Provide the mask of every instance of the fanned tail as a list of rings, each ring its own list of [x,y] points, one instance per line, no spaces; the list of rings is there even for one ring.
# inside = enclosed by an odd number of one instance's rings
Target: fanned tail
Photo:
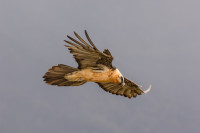
[[[75,71],[78,71],[79,69],[68,66],[66,65],[60,64],[56,66],[54,66],[50,69],[48,71],[43,77],[45,82],[50,85],[65,86],[78,86],[83,84],[87,82],[85,81],[70,81],[64,78],[65,75],[69,73],[71,73]]]

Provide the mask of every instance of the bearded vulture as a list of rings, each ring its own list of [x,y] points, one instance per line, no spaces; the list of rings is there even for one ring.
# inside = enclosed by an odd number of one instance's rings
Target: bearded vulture
[[[106,49],[102,52],[97,49],[97,48],[91,40],[86,30],[85,29],[85,34],[87,39],[89,43],[85,42],[75,31],[74,33],[78,40],[75,39],[69,36],[67,36],[71,41],[64,40],[65,42],[69,44],[70,45],[65,45],[73,55],[75,59],[78,64],[78,68],[76,68],[61,64],[54,66],[48,70],[43,77],[45,82],[50,85],[65,86],[79,86],[87,82],[94,82],[98,84],[104,90],[113,94],[124,96],[130,98],[135,97],[138,95],[149,92],[151,88],[151,85],[149,85],[148,89],[144,91],[141,88],[141,86],[128,79],[123,76],[117,68],[112,65],[113,57],[108,49]]]

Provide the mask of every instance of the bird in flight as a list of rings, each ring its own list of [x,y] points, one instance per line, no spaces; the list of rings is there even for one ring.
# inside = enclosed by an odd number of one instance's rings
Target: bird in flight
[[[112,65],[113,57],[108,49],[105,49],[103,52],[99,51],[91,40],[86,30],[85,29],[85,34],[87,39],[89,43],[85,42],[75,31],[74,33],[78,40],[75,39],[69,36],[67,36],[71,41],[64,40],[65,42],[69,44],[70,45],[65,45],[73,55],[75,59],[78,64],[78,68],[76,68],[69,66],[61,64],[54,66],[48,70],[43,77],[45,82],[50,85],[65,86],[79,86],[87,82],[94,82],[98,84],[104,90],[113,94],[124,96],[130,98],[135,97],[138,95],[149,92],[151,88],[151,85],[149,85],[148,89],[144,91],[142,90],[140,85],[138,85],[132,81],[124,77],[117,68]]]

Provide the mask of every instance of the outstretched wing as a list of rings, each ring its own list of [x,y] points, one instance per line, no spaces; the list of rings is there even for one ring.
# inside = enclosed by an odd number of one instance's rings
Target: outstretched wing
[[[107,91],[113,94],[124,96],[129,98],[134,97],[138,96],[136,95],[141,95],[142,93],[146,93],[150,91],[151,87],[150,85],[149,88],[145,91],[141,90],[139,85],[138,85],[131,81],[126,78],[124,78],[125,84],[123,87],[121,84],[113,83],[98,83],[98,85],[106,91]]]
[[[97,64],[101,64],[109,67],[112,68],[112,62],[113,58],[109,50],[107,49],[104,50],[104,52],[100,52],[93,43],[88,35],[86,30],[85,29],[85,34],[90,44],[86,43],[76,32],[74,32],[75,36],[80,40],[78,41],[73,38],[69,36],[67,36],[69,39],[73,41],[74,42],[72,42],[65,40],[64,41],[71,45],[65,45],[70,51],[73,55],[78,64],[78,68],[80,69],[88,67],[96,66]]]

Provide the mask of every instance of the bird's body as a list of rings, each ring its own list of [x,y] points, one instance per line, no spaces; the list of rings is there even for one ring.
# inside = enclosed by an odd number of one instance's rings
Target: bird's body
[[[67,74],[63,77],[66,79],[70,81],[79,81],[83,80],[89,82],[107,83],[111,82],[116,83],[121,83],[121,82],[118,77],[121,75],[121,74],[118,69],[113,70],[106,67],[107,66],[102,66],[101,69],[96,69],[96,67],[90,67],[73,72],[69,74]]]
[[[112,62],[113,58],[109,50],[107,49],[106,49],[102,52],[99,51],[93,43],[88,35],[86,31],[85,32],[86,36],[88,40],[91,45],[90,45],[83,40],[78,34],[74,32],[76,37],[80,40],[80,42],[69,36],[67,36],[67,37],[74,42],[66,41],[67,40],[64,41],[71,45],[65,45],[70,51],[73,55],[78,64],[78,68],[74,68],[66,65],[60,64],[56,66],[54,66],[43,76],[44,80],[47,84],[61,86],[78,86],[83,84],[87,82],[93,82],[97,83],[100,87],[104,89],[104,90],[117,95],[122,95],[129,98],[134,97],[143,93],[147,93],[151,88],[151,86],[145,91],[141,90],[139,85],[138,85],[124,77],[123,76],[117,68],[112,65]]]

